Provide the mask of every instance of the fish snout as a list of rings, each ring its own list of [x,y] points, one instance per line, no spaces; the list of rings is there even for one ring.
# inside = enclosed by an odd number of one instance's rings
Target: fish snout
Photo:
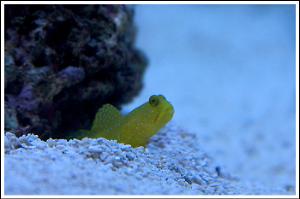
[[[167,106],[166,111],[167,113],[173,116],[174,112],[174,109],[172,105],[168,107]]]

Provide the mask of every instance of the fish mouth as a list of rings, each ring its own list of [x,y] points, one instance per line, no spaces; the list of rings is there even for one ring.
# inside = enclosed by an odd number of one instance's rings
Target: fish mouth
[[[172,105],[170,106],[166,109],[166,112],[172,115],[174,114],[174,109]]]
[[[154,119],[154,122],[160,121],[162,118],[165,118],[164,121],[167,117],[168,119],[168,121],[172,118],[174,114],[174,110],[173,106],[171,106],[164,108],[163,111],[158,114],[157,115]]]

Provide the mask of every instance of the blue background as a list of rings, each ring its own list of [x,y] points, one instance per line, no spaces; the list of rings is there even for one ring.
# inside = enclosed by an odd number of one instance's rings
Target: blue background
[[[175,107],[175,114],[173,123],[189,131],[197,134],[199,143],[214,159],[220,166],[224,172],[228,172],[246,182],[258,182],[269,188],[281,186],[287,189],[293,189],[295,185],[295,38],[295,5],[137,5],[135,18],[138,29],[137,40],[138,47],[145,52],[149,59],[150,63],[145,75],[145,87],[141,94],[130,104],[125,107],[124,112],[129,111],[144,102],[153,94],[163,94]]]

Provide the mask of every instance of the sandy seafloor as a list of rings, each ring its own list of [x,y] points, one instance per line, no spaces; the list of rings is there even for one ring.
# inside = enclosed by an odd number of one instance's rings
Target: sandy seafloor
[[[133,148],[103,139],[85,139],[81,141],[51,140],[44,142],[32,135],[18,138],[8,133],[5,137],[5,194],[126,194],[295,194],[295,188],[295,7],[283,5],[271,6],[169,5],[145,5],[136,7],[137,37],[137,45],[149,56],[149,67],[145,75],[145,86],[141,94],[130,104],[124,107],[123,111],[127,112],[144,102],[153,94],[162,94],[175,106],[175,115],[171,123],[153,138],[147,148]]]

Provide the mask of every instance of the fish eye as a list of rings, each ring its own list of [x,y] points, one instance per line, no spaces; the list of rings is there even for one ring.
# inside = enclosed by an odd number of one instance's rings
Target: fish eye
[[[149,98],[149,103],[153,106],[157,106],[159,103],[159,98],[156,96],[154,95]]]

